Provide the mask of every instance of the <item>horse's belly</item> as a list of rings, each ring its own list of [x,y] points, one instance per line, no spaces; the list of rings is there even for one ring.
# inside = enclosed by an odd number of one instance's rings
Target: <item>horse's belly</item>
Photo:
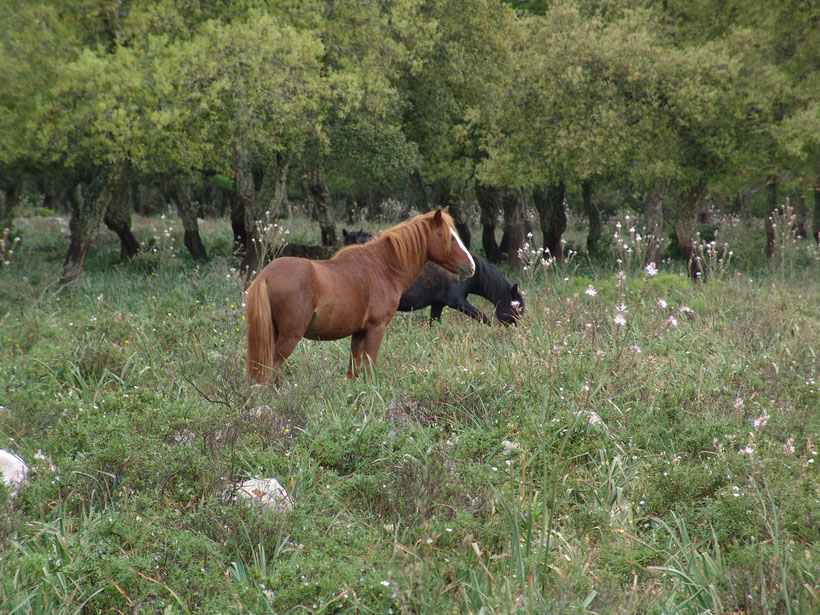
[[[364,329],[367,318],[367,310],[358,309],[342,299],[334,302],[320,303],[315,309],[309,325],[304,337],[315,340],[335,340],[350,336]]]

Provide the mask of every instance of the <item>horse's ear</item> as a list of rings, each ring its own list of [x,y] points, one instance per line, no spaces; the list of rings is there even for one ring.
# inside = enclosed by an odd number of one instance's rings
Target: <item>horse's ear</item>
[[[448,213],[449,207],[449,205],[447,205],[443,210],[444,213]]]
[[[343,235],[347,235],[348,232],[347,232],[345,228],[344,229],[343,227],[342,232]]]
[[[514,295],[518,294],[518,287],[517,283],[513,285],[511,289],[511,294]]]
[[[442,218],[442,211],[440,208],[435,211],[433,218],[433,221],[437,223],[441,222]]]

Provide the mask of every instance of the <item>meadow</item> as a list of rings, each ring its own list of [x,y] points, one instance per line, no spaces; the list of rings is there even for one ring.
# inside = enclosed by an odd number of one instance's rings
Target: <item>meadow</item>
[[[820,274],[817,251],[808,241],[781,240],[770,263],[762,258],[763,232],[759,226],[721,219],[720,244],[703,248],[708,282],[693,284],[680,261],[665,261],[655,271],[643,269],[625,218],[604,265],[578,255],[546,267],[533,258],[517,277],[526,297],[526,313],[518,327],[486,326],[446,309],[442,324],[428,326],[426,313],[397,314],[386,335],[374,378],[345,380],[350,342],[301,342],[286,364],[281,389],[250,387],[243,378],[245,342],[243,291],[227,220],[205,220],[201,229],[212,260],[195,265],[182,247],[180,222],[171,217],[134,219],[145,252],[122,264],[117,239],[105,231],[93,246],[80,283],[70,288],[54,288],[67,245],[63,220],[29,217],[16,226],[22,240],[0,266],[0,447],[24,456],[33,472],[16,496],[0,485],[0,613],[429,613],[808,614],[820,612],[820,394]],[[230,485],[253,476],[277,477],[297,502],[290,512],[269,511],[237,498]],[[294,240],[316,244],[319,234],[306,219],[285,220]]]

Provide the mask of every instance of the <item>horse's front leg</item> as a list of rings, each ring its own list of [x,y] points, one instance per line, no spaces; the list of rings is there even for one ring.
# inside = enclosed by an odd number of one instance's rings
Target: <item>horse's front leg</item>
[[[478,310],[465,299],[459,302],[456,306],[451,306],[465,314],[487,325],[491,324],[487,316]]]
[[[351,352],[347,377],[351,379],[359,374],[363,355],[365,351],[366,332],[362,331],[354,334],[351,339]]]
[[[367,329],[365,339],[365,362],[364,371],[369,374],[372,374],[372,370],[376,363],[380,347],[381,342],[385,334],[386,328],[386,324],[372,327]]]

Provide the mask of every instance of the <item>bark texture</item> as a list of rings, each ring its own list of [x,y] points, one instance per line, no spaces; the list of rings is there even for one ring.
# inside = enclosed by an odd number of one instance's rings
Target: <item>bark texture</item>
[[[113,195],[111,201],[104,214],[103,221],[108,228],[119,236],[121,247],[120,254],[123,261],[127,261],[134,257],[139,251],[140,245],[131,230],[131,214],[132,206],[130,196],[130,187],[125,183],[117,193]]]
[[[508,263],[512,269],[517,270],[521,269],[521,259],[519,253],[520,249],[523,244],[524,230],[524,203],[523,196],[520,190],[506,187],[502,192],[501,200],[504,213],[504,235],[506,239],[506,250]]]
[[[471,233],[468,226],[466,213],[462,197],[454,191],[451,182],[444,180],[435,183],[433,194],[433,205],[438,208],[442,208],[449,207],[448,212],[453,219],[457,230],[463,242],[467,248],[470,248],[471,238]]]
[[[479,207],[480,213],[480,220],[482,227],[482,243],[487,260],[492,263],[499,263],[503,256],[496,240],[496,229],[498,212],[500,207],[501,197],[499,189],[476,182],[475,187],[475,192]]]
[[[207,261],[208,258],[206,249],[201,239],[198,228],[198,224],[196,212],[196,205],[188,193],[178,181],[171,179],[168,183],[168,190],[172,201],[174,202],[183,225],[183,237],[184,243],[194,261]]]
[[[335,246],[337,242],[336,238],[335,221],[331,205],[330,193],[326,183],[323,168],[320,162],[316,162],[308,171],[306,181],[306,195],[312,204],[320,227],[321,237],[321,244],[325,246]]]
[[[596,255],[599,251],[599,242],[602,234],[603,228],[602,220],[600,212],[593,200],[593,187],[590,181],[585,181],[581,183],[582,191],[582,196],[583,208],[589,222],[589,229],[587,239],[587,249],[590,255]]]
[[[646,205],[645,212],[645,219],[647,247],[644,262],[645,265],[651,263],[660,264],[663,239],[663,206],[669,183],[665,180],[655,180],[652,185]]]
[[[551,256],[559,261],[563,259],[563,251],[561,243],[561,238],[567,227],[567,218],[564,200],[566,191],[564,182],[562,181],[555,185],[549,187],[545,190],[539,189],[533,193],[533,202],[538,213],[543,239],[543,245],[545,256]]]
[[[239,269],[244,272],[246,280],[250,281],[260,269],[264,259],[262,242],[259,229],[255,222],[264,220],[264,213],[261,209],[256,194],[255,181],[247,154],[242,145],[238,144],[235,148],[232,162],[237,196],[238,207],[244,213],[245,239],[245,253]]]
[[[775,230],[771,217],[777,208],[778,183],[776,178],[771,177],[767,184],[767,211],[765,219],[766,244],[765,249],[766,258],[771,258],[774,252],[775,242]]]
[[[91,242],[97,235],[105,213],[113,197],[121,187],[125,172],[125,164],[118,164],[99,169],[89,184],[84,195],[79,182],[69,194],[72,213],[69,225],[70,231],[70,242],[59,281],[62,286],[79,280]]]
[[[687,263],[690,277],[697,281],[704,281],[702,267],[695,250],[698,214],[700,207],[700,202],[705,192],[706,182],[700,182],[685,193],[678,206],[675,228],[678,245]]]

